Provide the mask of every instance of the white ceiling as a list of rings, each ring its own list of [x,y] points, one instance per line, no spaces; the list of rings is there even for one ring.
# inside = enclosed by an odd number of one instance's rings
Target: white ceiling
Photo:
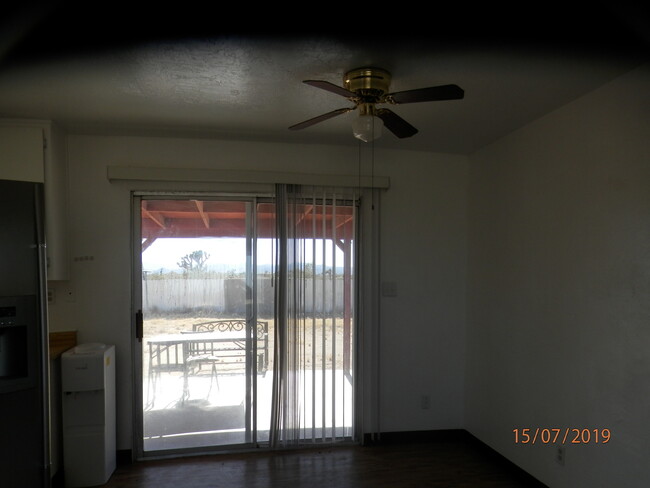
[[[389,70],[393,76],[391,92],[454,83],[466,90],[464,100],[410,104],[390,107],[421,131],[409,139],[399,139],[387,132],[375,146],[467,154],[587,93],[644,61],[648,45],[641,17],[603,3],[590,12],[559,17],[530,10],[528,16],[538,22],[522,21],[522,13],[511,12],[511,17],[486,8],[467,16],[463,6],[425,14],[415,12],[407,22],[399,11],[383,15],[384,20],[350,22],[359,14],[318,15],[311,13],[254,8],[257,18],[280,19],[269,23],[266,30],[253,26],[252,16],[237,12],[225,17],[206,12],[158,11],[144,15],[124,9],[90,11],[72,7],[16,12],[5,17],[0,39],[0,117],[52,119],[76,130],[117,133],[172,134],[260,139],[302,143],[357,144],[351,133],[349,113],[300,131],[287,130],[290,125],[351,104],[345,98],[301,83],[306,79],[320,79],[341,85],[344,72],[368,64]]]

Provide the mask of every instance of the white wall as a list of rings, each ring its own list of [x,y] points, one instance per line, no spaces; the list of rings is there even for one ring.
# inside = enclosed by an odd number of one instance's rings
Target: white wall
[[[641,70],[614,81],[480,151],[471,157],[470,184],[470,264],[467,366],[466,427],[472,433],[553,488],[625,486],[629,488],[650,486],[650,380],[650,72]],[[613,439],[607,444],[566,445],[564,467],[555,461],[555,446],[548,444],[524,445],[515,443],[513,428],[611,429]]]
[[[395,286],[396,296],[381,296],[381,403],[381,430],[387,432],[463,428],[463,404],[465,365],[465,329],[467,254],[467,194],[468,166],[466,157],[448,155],[443,158],[421,153],[410,153],[408,159],[398,162],[399,170],[391,174],[391,188],[382,198],[381,251],[382,255],[381,282]],[[426,395],[429,408],[423,408],[423,399]],[[383,173],[389,170],[390,163],[383,168]]]
[[[463,157],[375,150],[375,175],[390,176],[392,186],[382,197],[382,264],[386,278],[398,283],[398,296],[385,299],[383,304],[381,369],[382,373],[382,406],[380,423],[385,430],[423,430],[433,428],[456,428],[461,426],[464,337],[467,160]],[[108,182],[106,174],[108,165],[203,168],[347,174],[358,174],[358,150],[354,147],[302,146],[228,141],[139,137],[106,137],[86,135],[68,135],[71,280],[55,283],[55,301],[50,306],[52,330],[78,329],[80,342],[103,342],[116,344],[118,412],[118,449],[131,449],[132,427],[130,189],[182,189],[184,185],[166,183],[134,184]],[[431,410],[420,410],[419,396],[422,392],[431,395]],[[217,185],[193,184],[189,190],[210,190]],[[366,160],[362,170],[370,172]]]

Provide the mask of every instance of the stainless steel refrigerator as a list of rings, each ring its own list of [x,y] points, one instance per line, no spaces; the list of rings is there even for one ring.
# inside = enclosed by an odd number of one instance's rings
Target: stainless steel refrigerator
[[[44,229],[43,184],[39,183],[0,180],[0,484],[3,488],[50,487],[49,412],[49,357],[47,313],[46,255]]]

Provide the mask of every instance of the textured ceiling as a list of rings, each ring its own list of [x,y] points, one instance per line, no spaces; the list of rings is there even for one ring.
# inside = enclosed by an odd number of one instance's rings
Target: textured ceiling
[[[213,136],[302,143],[357,144],[350,131],[350,113],[300,131],[288,131],[289,126],[329,111],[352,105],[345,98],[301,83],[306,79],[321,79],[340,85],[345,71],[362,66],[379,66],[393,73],[392,92],[455,82],[465,90],[464,100],[398,105],[393,110],[420,130],[409,139],[398,139],[388,132],[375,145],[381,147],[461,153],[469,153],[591,91],[646,60],[648,43],[642,17],[618,4],[598,3],[592,10],[558,16],[547,2],[543,13],[530,4],[527,13],[489,9],[474,10],[469,6],[437,8],[425,13],[395,11],[370,20],[339,5],[336,14],[309,13],[270,5],[214,12],[164,9],[136,12],[119,4],[93,9],[83,5],[63,7],[48,3],[46,8],[14,11],[4,17],[0,50],[0,117],[53,119],[77,131]]]

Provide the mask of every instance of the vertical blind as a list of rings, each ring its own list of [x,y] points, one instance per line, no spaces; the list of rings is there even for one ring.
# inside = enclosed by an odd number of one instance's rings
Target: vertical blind
[[[271,447],[285,447],[310,443],[335,442],[351,439],[354,432],[354,376],[353,372],[354,316],[354,260],[356,217],[355,197],[343,197],[336,190],[292,185],[276,185],[276,240],[274,370],[272,409],[269,439]]]

